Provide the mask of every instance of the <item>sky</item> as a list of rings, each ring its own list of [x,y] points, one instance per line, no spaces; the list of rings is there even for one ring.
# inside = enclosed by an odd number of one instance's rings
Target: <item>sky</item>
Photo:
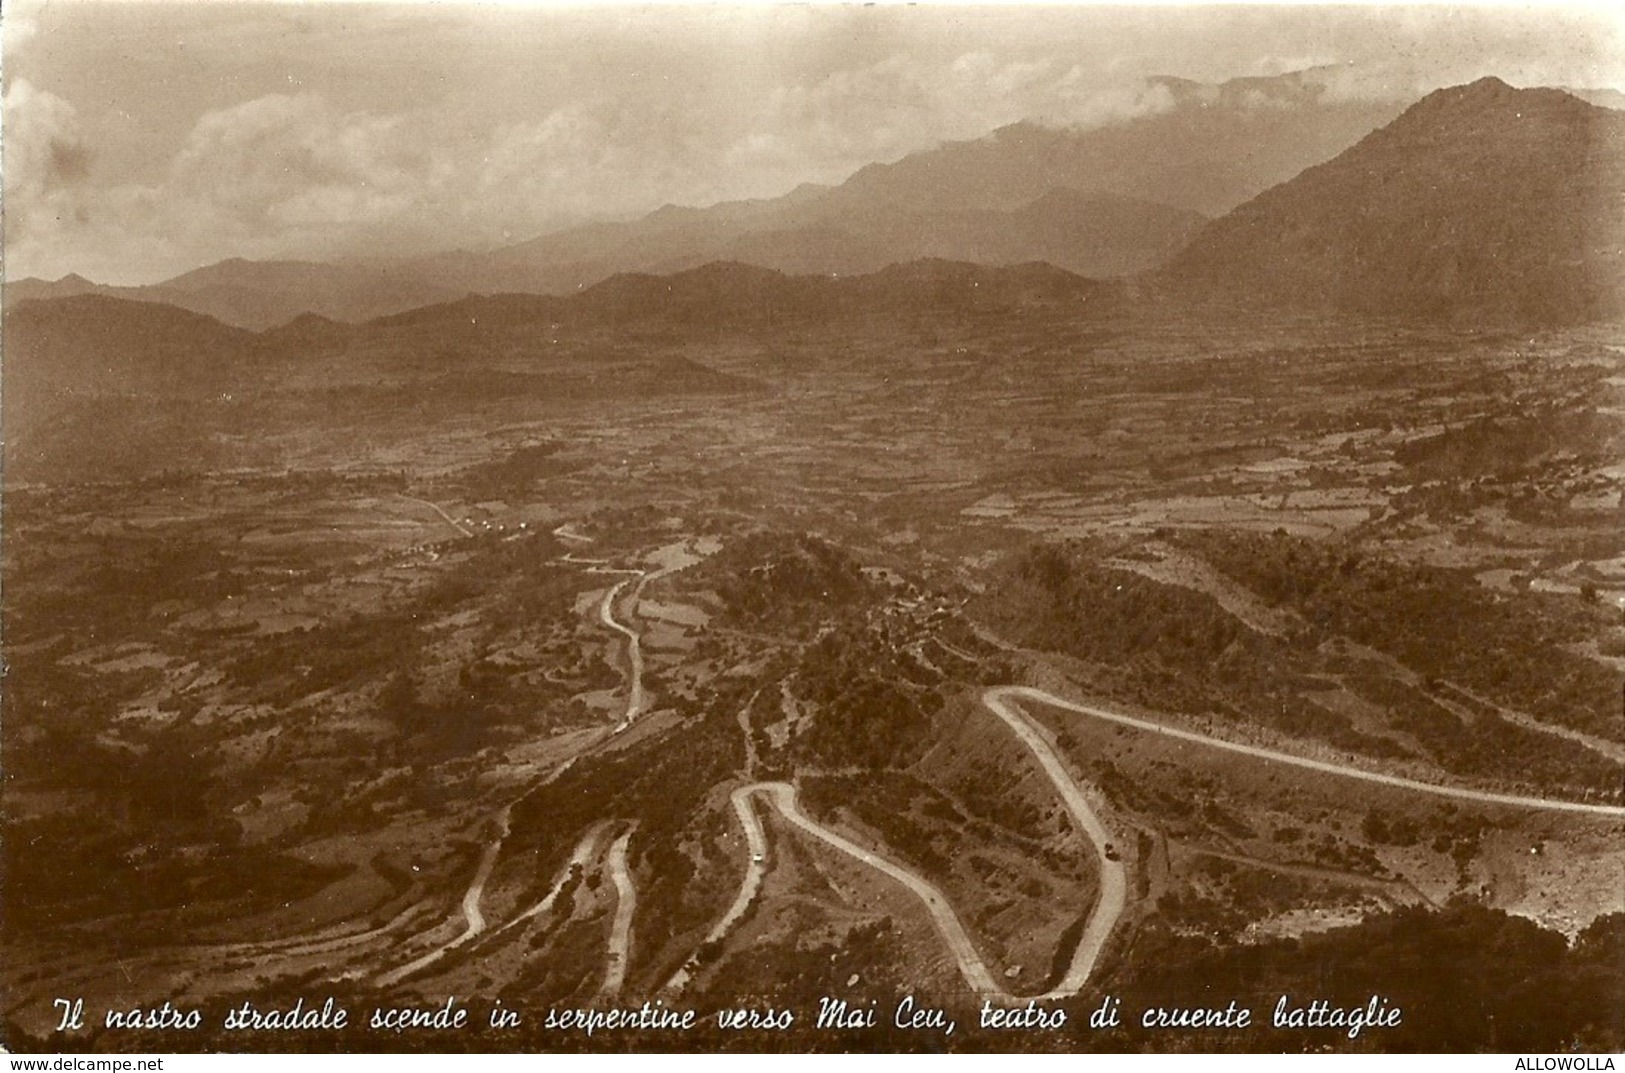
[[[7,278],[83,275],[104,283],[148,283],[230,257],[326,260],[502,246],[584,220],[629,218],[662,206],[782,195],[803,182],[837,183],[860,167],[1027,119],[1086,128],[1130,120],[1167,104],[1143,79],[1164,73],[1207,82],[1331,65],[1334,92],[1409,102],[1432,89],[1494,74],[1513,84],[1625,89],[1625,24],[1605,6],[1191,7],[690,4],[660,7],[485,4],[280,3],[6,0],[0,15],[4,94],[0,139]]]

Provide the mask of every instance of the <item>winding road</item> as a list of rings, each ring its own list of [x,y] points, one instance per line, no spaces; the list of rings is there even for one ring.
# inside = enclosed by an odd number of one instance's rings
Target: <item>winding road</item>
[[[611,846],[607,856],[607,863],[617,894],[616,910],[609,940],[606,974],[600,993],[605,998],[617,997],[624,985],[629,961],[632,925],[636,906],[636,890],[628,867],[627,854],[628,844],[634,829],[628,828]]]
[[[1095,849],[1100,875],[1100,894],[1062,978],[1047,993],[1029,998],[1052,1000],[1073,997],[1086,985],[1127,904],[1127,873],[1123,864],[1106,856],[1109,832],[1039,724],[1017,706],[1017,702],[1039,703],[1144,731],[1173,737],[1200,745],[1336,776],[1475,803],[1625,818],[1625,807],[1505,794],[1423,782],[1230,741],[1075,702],[1033,687],[1005,686],[987,689],[981,700],[1029,750],[1056,789],[1071,818]],[[788,822],[815,838],[878,871],[909,889],[926,907],[970,988],[979,995],[1004,1001],[1026,1001],[1030,996],[1016,996],[1000,988],[943,893],[929,881],[809,818],[799,807],[795,787],[785,782],[756,782],[737,788],[730,797],[752,856],[734,901],[705,938],[706,944],[722,940],[737,926],[760,893],[767,866],[767,840],[752,799],[765,795]],[[692,957],[665,986],[679,992],[690,980],[699,963]]]
[[[462,536],[469,537],[474,535],[473,531],[467,528],[437,504],[431,501],[412,496],[402,494],[401,498],[430,507],[450,526]]]
[[[1625,807],[1532,797],[1437,784],[1240,743],[1065,699],[1035,687],[1011,685],[986,689],[981,699],[1037,761],[1078,830],[1094,849],[1100,878],[1099,895],[1061,978],[1041,996],[1016,996],[1001,987],[942,891],[928,880],[808,817],[800,808],[795,786],[785,782],[753,782],[734,789],[730,799],[751,856],[733,902],[708,932],[701,948],[725,939],[740,924],[761,893],[768,865],[769,842],[754,801],[764,796],[790,825],[903,885],[923,903],[972,992],[1004,1003],[1074,997],[1087,985],[1127,905],[1127,871],[1123,863],[1106,855],[1111,834],[1050,740],[1049,731],[1018,706],[1033,703],[1206,747],[1339,777],[1479,804],[1625,818]],[[616,605],[630,589],[635,599],[651,579],[667,572],[611,567],[601,560],[577,559],[572,553],[563,560],[587,567],[590,572],[628,575],[605,591],[598,605],[598,622],[625,639],[629,667],[626,709],[613,734],[631,727],[647,703],[640,633],[614,616]],[[602,997],[616,998],[626,983],[637,894],[626,858],[635,826],[626,828],[611,844],[604,860],[616,890],[616,908],[610,932]],[[461,934],[413,961],[377,978],[380,986],[396,983],[478,937],[487,928],[480,907],[483,890],[507,834],[510,806],[499,814],[500,835],[487,847],[461,905],[465,926]],[[572,869],[591,861],[606,824],[587,831],[544,899],[498,928],[497,934],[551,909]],[[701,964],[692,956],[667,983],[665,991],[682,991]],[[593,542],[561,525],[553,534],[576,543]],[[451,515],[422,499],[463,535],[470,535]]]
[[[486,846],[473,879],[462,900],[461,911],[465,921],[464,931],[447,942],[405,965],[380,975],[376,981],[379,986],[390,986],[437,961],[447,953],[464,945],[480,935],[485,929],[486,924],[480,906],[485,886],[509,830],[511,804],[498,813],[499,835]]]
[[[1094,847],[1099,862],[1101,892],[1063,978],[1050,991],[1038,996],[1017,996],[1000,987],[946,897],[933,883],[808,817],[799,807],[795,787],[785,782],[756,782],[736,789],[730,797],[752,856],[735,900],[707,936],[706,943],[722,940],[738,924],[759,894],[766,869],[767,838],[751,801],[756,795],[766,796],[786,820],[806,833],[883,874],[908,889],[924,904],[970,989],[978,995],[1006,1002],[1025,1001],[1031,997],[1047,1000],[1071,997],[1083,988],[1126,905],[1127,885],[1125,866],[1104,856],[1109,835],[1082,791],[1043,736],[1023,713],[1006,706],[991,689],[982,699],[1032,753],[1055,786],[1074,821]],[[698,965],[693,958],[667,983],[668,990],[681,991]]]
[[[745,790],[766,795],[787,821],[814,837],[886,875],[907,888],[923,902],[959,966],[960,972],[973,992],[984,996],[1011,999],[998,985],[944,895],[930,882],[807,817],[800,809],[795,788],[787,782],[756,783]]]
[[[631,586],[631,603],[635,607],[647,585],[681,568],[669,565],[653,572],[636,568],[619,568],[593,564],[587,568],[590,573],[631,575],[610,588],[600,601],[598,612],[600,624],[625,637],[629,665],[627,706],[624,715],[614,728],[613,733],[620,733],[629,728],[642,713],[647,701],[644,679],[644,662],[640,632],[614,617],[614,608],[627,588]],[[603,560],[575,560],[567,554],[563,561],[599,563]]]
[[[1007,699],[1037,702],[1109,722],[1213,748],[1332,775],[1458,800],[1536,810],[1567,812],[1625,818],[1625,807],[1500,793],[1425,782],[1400,776],[1388,775],[1347,765],[1317,760],[1266,748],[1239,743],[1168,725],[1066,700],[1039,689],[1022,686],[1005,686],[986,690],[982,700],[1004,716],[1003,703]]]
[[[630,665],[628,698],[625,713],[614,729],[615,734],[623,731],[633,723],[641,712],[645,702],[643,682],[643,660],[640,634],[629,626],[615,619],[612,608],[628,585],[635,585],[635,593],[640,593],[649,575],[642,570],[629,571],[636,575],[617,583],[606,592],[599,605],[599,619],[604,626],[623,635],[626,639],[628,660]]]
[[[553,907],[575,867],[584,868],[596,852],[599,838],[609,821],[603,821],[591,827],[578,843],[571,856],[560,870],[552,886],[542,899],[503,924],[492,933],[494,937],[528,920],[546,913]]]
[[[208,952],[220,954],[251,955],[260,960],[282,959],[287,960],[319,954],[338,953],[376,940],[400,928],[428,910],[427,903],[420,901],[407,906],[383,924],[360,931],[347,931],[348,922],[333,925],[315,932],[266,941],[240,942],[224,944],[195,944],[176,948],[183,951]]]
[[[1024,713],[1004,703],[1007,692],[1002,689],[990,689],[983,694],[983,703],[1005,722],[1016,736],[1033,754],[1055,787],[1073,820],[1093,846],[1100,873],[1100,895],[1065,974],[1051,991],[1040,997],[1047,999],[1070,997],[1083,988],[1126,905],[1127,897],[1127,871],[1121,862],[1107,858],[1104,848],[1110,840],[1107,830],[1060,758],[1041,732]]]
[[[483,893],[510,830],[511,813],[517,799],[496,812],[498,833],[486,846],[459,908],[465,925],[459,934],[408,963],[375,976],[375,985],[389,987],[440,960],[448,953],[466,945],[489,931],[482,909]],[[670,572],[610,567],[605,559],[585,559],[568,552],[561,560],[597,573],[630,575],[610,588],[598,604],[599,622],[626,639],[630,669],[627,709],[613,732],[623,732],[641,713],[647,699],[643,683],[644,666],[639,632],[614,618],[614,606],[628,586],[635,586],[634,595],[640,594],[646,582]],[[610,847],[606,862],[617,891],[617,912],[610,936],[609,963],[604,992],[612,996],[623,986],[629,954],[636,895],[627,860],[628,844],[635,827],[627,829]],[[279,958],[342,951],[377,939],[406,923],[425,908],[420,904],[408,907],[385,924],[358,932],[334,932],[292,938],[273,944],[239,944],[244,948]],[[560,895],[573,866],[584,866],[592,859],[608,820],[589,828],[572,853],[543,899],[489,933],[492,937],[550,910]],[[462,536],[475,535],[441,507],[429,500],[403,495],[404,499],[429,507]],[[566,523],[553,530],[555,536],[578,543],[594,543],[593,538],[570,531]],[[573,764],[572,757],[542,781],[550,782]]]
[[[647,582],[656,576],[644,570],[633,568],[618,568],[607,566],[608,560],[579,558],[567,552],[560,561],[587,567],[589,573],[632,575],[610,587],[599,602],[598,617],[602,625],[626,638],[629,666],[627,707],[624,714],[613,730],[617,735],[631,726],[643,709],[646,699],[643,683],[644,667],[640,634],[629,625],[614,618],[614,606],[629,585],[634,586],[634,597],[639,596]],[[572,532],[567,522],[551,530],[554,536],[580,543],[594,543],[594,538]]]
[[[752,794],[772,784],[758,783],[737,788],[731,795],[731,802],[746,837],[747,847],[751,856],[740,888],[732,904],[707,935],[701,946],[721,941],[735,928],[748,911],[758,894],[767,869],[768,844],[765,832],[751,802]],[[700,966],[697,960],[691,957],[666,985],[666,990],[680,993]]]

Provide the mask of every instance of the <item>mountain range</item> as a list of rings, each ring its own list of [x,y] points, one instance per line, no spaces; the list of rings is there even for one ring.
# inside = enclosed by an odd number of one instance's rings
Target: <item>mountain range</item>
[[[1625,315],[1625,115],[1553,89],[1518,89],[1488,77],[1472,84],[1436,91],[1334,159],[1271,189],[1210,224],[1159,275],[1177,294],[1231,303],[1490,324],[1565,324]]]
[[[716,262],[670,275],[621,274],[571,295],[472,295],[352,325],[309,313],[258,333],[166,304],[91,293],[21,301],[4,317],[6,403],[32,420],[79,399],[149,395],[176,397],[207,394],[334,354],[363,354],[376,365],[419,373],[447,371],[435,365],[435,353],[468,370],[491,355],[481,352],[464,362],[465,346],[514,337],[522,344],[544,329],[653,326],[739,326],[826,322],[849,317],[905,318],[942,315],[1013,314],[1040,307],[1102,312],[1118,308],[1124,288],[1117,283],[1087,279],[1045,263],[999,267],[925,259],[858,276],[796,276],[738,262]]]
[[[359,321],[473,293],[567,293],[624,272],[669,273],[720,260],[737,260],[794,273],[864,274],[893,263],[929,258],[1009,265],[1041,260],[1089,277],[1130,275],[1159,266],[1187,243],[1207,219],[1335,154],[1398,112],[1404,102],[1347,102],[1329,95],[1320,71],[1206,85],[1173,78],[1153,79],[1146,89],[1156,107],[1148,114],[1084,130],[1019,122],[988,135],[862,168],[839,186],[804,185],[782,197],[691,208],[667,206],[634,221],[587,224],[494,250],[450,252],[408,259],[335,263],[224,261],[150,286],[111,288],[73,277],[54,282],[19,280],[8,287],[8,302],[92,292],[174,304],[243,327],[262,329],[310,311],[337,320]]]
[[[482,294],[595,294],[576,314],[598,303],[630,317],[654,308],[681,319],[775,310],[797,316],[863,306],[853,292],[790,276],[908,280],[927,303],[942,297],[947,262],[1008,266],[1048,262],[1062,277],[1123,278],[1131,291],[1173,301],[1479,322],[1570,323],[1620,315],[1625,287],[1625,114],[1555,89],[1516,89],[1494,78],[1432,93],[1408,108],[1339,99],[1317,71],[1207,85],[1172,78],[1153,80],[1165,107],[1138,118],[1085,131],[1018,123],[982,138],[863,168],[837,187],[804,186],[781,198],[659,210],[633,222],[590,224],[496,250],[344,264],[226,261],[147,287],[106,288],[72,276],[52,283],[24,279],[7,287],[6,302],[94,294],[170,304],[256,331],[281,324],[314,340],[331,338],[342,322],[362,322]],[[702,283],[736,288],[731,301],[694,297]]]
[[[1050,265],[992,266],[921,260],[859,276],[795,276],[736,262],[717,262],[670,275],[622,274],[567,296],[520,294],[469,296],[352,325],[311,314],[257,333],[167,304],[96,294],[26,300],[9,309],[4,319],[5,390],[3,394],[6,463],[13,478],[77,480],[148,474],[187,464],[241,465],[270,435],[291,434],[310,420],[339,421],[364,413],[420,414],[521,396],[555,402],[612,395],[621,400],[753,390],[749,383],[657,347],[623,346],[617,341],[639,333],[687,338],[718,330],[752,333],[851,322],[853,331],[867,332],[872,324],[936,326],[949,318],[986,317],[998,323],[1040,309],[1071,319],[1121,309],[1122,284],[1083,278]],[[572,329],[559,347],[560,328]]]
[[[155,284],[136,286],[106,286],[72,274],[55,281],[25,280],[7,281],[6,306],[38,298],[67,298],[90,294],[171,305],[256,331],[309,313],[337,320],[362,321],[405,309],[458,297],[467,292],[439,286],[395,264],[333,264],[316,262],[228,259]]]

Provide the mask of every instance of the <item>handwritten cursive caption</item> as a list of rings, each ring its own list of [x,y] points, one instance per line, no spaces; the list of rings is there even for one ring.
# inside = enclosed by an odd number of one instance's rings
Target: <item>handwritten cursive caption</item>
[[[428,1005],[375,1006],[359,1021],[331,995],[318,999],[299,998],[290,1005],[262,1007],[248,1000],[219,1014],[207,1015],[201,1007],[179,1007],[168,1001],[158,1006],[103,1009],[100,1018],[87,1023],[84,998],[54,998],[58,1033],[82,1032],[91,1029],[197,1031],[218,1016],[219,1028],[229,1032],[336,1032],[360,1026],[373,1032],[458,1032],[479,1024],[498,1031],[520,1028],[529,1016],[499,999],[485,1004],[481,1016],[474,1016],[472,1001],[451,996]],[[1367,1030],[1393,1029],[1402,1023],[1403,1010],[1375,993],[1361,1004],[1346,1006],[1319,997],[1301,1001],[1283,993],[1260,1019],[1255,1009],[1235,999],[1212,1006],[1148,1006],[1125,1013],[1120,997],[1107,995],[1098,1007],[1073,1022],[1068,1010],[1032,999],[1023,1005],[998,1005],[986,998],[967,1023],[982,1032],[1082,1030],[1107,1031],[1133,1024],[1144,1030],[1241,1030],[1260,1027],[1281,1031],[1337,1030],[1353,1041]],[[621,1031],[689,1031],[702,1024],[733,1031],[788,1031],[798,1024],[822,1032],[891,1030],[954,1035],[961,1021],[949,1007],[934,1005],[909,994],[887,1004],[875,999],[821,997],[814,1008],[799,1010],[776,1006],[724,1008],[704,1016],[694,1009],[669,1007],[662,999],[624,1007],[549,1007],[539,1021],[545,1030],[585,1034]]]

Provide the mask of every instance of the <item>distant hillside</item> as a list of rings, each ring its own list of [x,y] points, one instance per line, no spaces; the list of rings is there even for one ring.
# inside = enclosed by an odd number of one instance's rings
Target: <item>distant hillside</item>
[[[710,328],[787,321],[810,323],[850,317],[1010,313],[1038,307],[1109,309],[1122,290],[1117,284],[1088,280],[1045,263],[998,268],[929,259],[855,277],[796,276],[740,263],[713,263],[671,275],[621,274],[571,296],[522,295],[472,296],[352,325],[309,314],[257,334],[169,305],[89,294],[24,301],[12,306],[4,320],[5,391],[8,431],[15,432],[74,402],[98,398],[195,398],[261,384],[275,390],[341,383],[392,383],[499,368],[508,373],[533,371],[536,343],[553,339],[559,326],[688,325]]]
[[[354,357],[354,363],[375,358],[381,348],[415,356],[414,367],[442,371],[421,360],[446,340],[552,338],[558,325],[730,325],[785,320],[809,322],[854,316],[901,316],[926,313],[1005,313],[1046,306],[1107,309],[1122,293],[1119,284],[1089,280],[1046,264],[995,267],[924,259],[861,276],[793,275],[741,263],[719,262],[668,275],[621,274],[567,297],[539,295],[472,296],[351,325],[308,314],[259,334],[230,326],[213,318],[163,304],[89,294],[19,302],[4,317],[6,402],[33,406],[75,397],[157,395],[187,397],[248,376],[274,378],[289,370],[310,370],[314,358]]]
[[[473,294],[568,294],[621,273],[674,273],[719,261],[739,261],[792,273],[862,275],[895,263],[934,258],[1000,266],[1043,261],[1089,277],[1130,276],[1160,267],[1188,243],[1208,217],[1227,211],[1266,188],[1331,157],[1398,113],[1403,102],[1345,101],[1328,92],[1319,70],[1208,85],[1164,76],[1149,81],[1145,114],[1083,130],[1020,122],[974,140],[951,143],[892,162],[867,165],[837,186],[804,184],[783,197],[725,203],[703,208],[665,207],[634,221],[586,224],[499,249],[338,264],[229,260],[145,287],[105,287],[72,276],[53,283],[23,279],[8,286],[6,302],[89,293],[171,304],[258,331],[310,312],[335,321],[359,322]]]
[[[738,261],[797,274],[865,274],[894,263],[933,258],[1000,265],[1047,261],[1082,275],[1105,277],[1131,274],[1161,265],[1184,245],[1206,220],[1200,214],[1133,197],[1094,195],[1063,186],[1043,188],[1029,201],[1007,208],[965,207],[935,211],[887,200],[869,203],[815,189],[775,202],[734,203],[701,210],[669,207],[633,223],[592,225],[484,254],[460,254],[426,258],[414,267],[446,290],[473,293],[568,293],[620,273],[672,273],[719,261]]]
[[[8,307],[26,301],[41,299],[74,297],[87,294],[100,294],[109,295],[121,289],[96,283],[76,274],[70,274],[54,281],[27,278],[6,281],[4,285],[5,302]]]
[[[123,395],[152,390],[177,393],[201,391],[258,345],[254,334],[199,314],[163,304],[86,294],[22,302],[8,311],[3,321],[5,394],[8,411],[13,403],[46,404],[65,396]]]
[[[404,266],[389,264],[333,264],[287,261],[252,261],[232,259],[189,272],[158,284],[142,286],[112,286],[97,284],[72,274],[57,281],[26,279],[6,283],[5,298],[8,307],[24,301],[89,294],[169,305],[210,316],[227,324],[257,330],[284,323],[309,312],[333,320],[360,321],[466,294],[425,279]]]
[[[366,263],[331,264],[287,261],[253,262],[234,258],[179,276],[160,284],[163,300],[216,317],[224,322],[259,329],[286,322],[303,313],[312,313],[334,320],[359,321],[458,296],[464,292],[428,281],[399,265]]]
[[[419,260],[414,268],[448,289],[475,292],[564,293],[621,272],[673,272],[717,260],[738,260],[792,272],[864,273],[892,263],[931,257],[995,264],[1046,261],[1087,276],[1130,275],[1162,264],[1186,243],[1203,217],[1221,212],[1337,153],[1400,112],[1404,102],[1341,101],[1329,95],[1317,71],[1207,85],[1169,77],[1152,80],[1151,98],[1164,106],[1146,115],[1082,131],[1020,122],[978,139],[952,143],[889,163],[868,165],[834,188],[805,185],[782,198],[728,203],[699,210],[669,206],[636,221],[582,226],[487,253],[446,254]]]
[[[177,464],[204,465],[221,460],[215,444],[195,419],[199,410],[255,393],[257,336],[202,315],[161,304],[80,293],[69,297],[25,301],[8,308],[3,320],[4,390],[0,398],[6,468],[10,476],[24,480],[69,473],[80,480],[135,476]],[[147,456],[160,460],[152,467],[143,465]]]
[[[848,209],[855,205],[893,204],[940,211],[970,208],[1015,208],[1055,188],[1072,188],[1102,194],[1138,198],[1209,216],[1227,211],[1265,189],[1337,154],[1402,111],[1404,101],[1344,101],[1328,93],[1320,71],[1310,70],[1270,77],[1238,78],[1215,86],[1167,76],[1151,79],[1152,101],[1161,99],[1167,107],[1139,117],[1086,130],[1055,128],[1032,122],[1016,123],[977,140],[953,143],[893,163],[868,165],[826,196],[826,203]]]
[[[811,323],[849,317],[1011,313],[1038,307],[1066,307],[1104,311],[1114,308],[1124,294],[1121,284],[1088,279],[1047,264],[989,266],[927,258],[857,276],[794,275],[739,262],[714,262],[673,274],[622,273],[566,297],[538,295],[475,296],[378,320],[369,329],[410,327],[425,332],[438,325],[467,334],[531,324],[723,326],[785,322]]]
[[[1185,295],[1231,302],[1487,323],[1572,323],[1625,314],[1625,116],[1553,89],[1516,89],[1494,78],[1435,92],[1338,157],[1266,192],[1208,226],[1161,276],[1171,289]]]
[[[120,481],[167,473],[273,464],[312,421],[359,429],[390,426],[403,436],[420,423],[486,413],[524,414],[581,404],[758,391],[762,385],[661,347],[640,345],[638,333],[680,340],[710,333],[855,323],[854,332],[895,323],[936,324],[959,317],[1012,317],[1034,310],[1061,310],[1071,318],[1117,309],[1122,285],[1090,280],[1043,263],[1000,268],[928,259],[861,276],[793,275],[741,263],[719,262],[668,275],[621,274],[565,297],[530,294],[471,296],[350,325],[309,313],[257,333],[173,306],[90,293],[13,302],[4,319],[4,471],[12,481]]]
[[[1181,249],[1207,221],[1200,214],[1134,198],[1087,195],[1077,190],[1056,188],[1014,209],[966,209],[933,213],[915,212],[899,205],[846,220],[783,230],[753,231],[726,244],[726,258],[797,273],[868,273],[895,263],[924,259],[941,259],[992,265],[1008,265],[1045,261],[1081,275],[1099,277],[1128,275],[1160,266]]]

